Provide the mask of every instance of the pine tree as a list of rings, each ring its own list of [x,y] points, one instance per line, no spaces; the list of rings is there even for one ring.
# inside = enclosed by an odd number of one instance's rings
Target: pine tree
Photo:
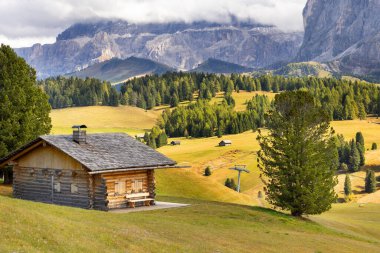
[[[370,170],[367,170],[365,181],[365,192],[368,193],[372,193],[376,191],[376,179],[374,171]]]
[[[232,177],[231,179],[231,187],[230,188],[236,191],[237,190],[237,186],[234,179]]]
[[[362,166],[365,164],[365,153],[364,155],[365,151],[364,148],[361,144],[357,142],[357,148],[359,152],[360,161],[359,165]]]
[[[209,166],[207,166],[204,172],[205,177],[206,176],[210,176],[212,174],[211,169]]]
[[[360,154],[358,150],[357,146],[354,140],[351,140],[350,144],[350,148],[349,165],[348,163],[349,171],[351,172],[355,172],[359,170],[360,166]]]
[[[274,110],[270,111],[266,120],[269,133],[259,133],[258,139],[261,149],[258,153],[259,161],[259,168],[262,173],[262,179],[265,183],[267,199],[269,203],[285,210],[289,210],[293,216],[300,216],[304,214],[319,214],[330,209],[332,204],[337,199],[333,187],[338,183],[335,177],[336,165],[334,152],[336,148],[332,130],[329,125],[329,116],[319,107],[314,104],[314,97],[307,91],[295,91],[293,92],[284,92],[276,95],[274,103]]]
[[[187,129],[185,129],[184,132],[184,136],[185,138],[189,138],[189,134]]]
[[[339,169],[340,170],[346,172],[348,172],[348,167],[345,163],[341,163]]]
[[[41,135],[49,133],[51,128],[51,120],[49,116],[51,109],[47,95],[36,85],[36,75],[35,70],[26,64],[25,60],[17,56],[15,52],[8,46],[0,45],[0,157],[3,157],[10,152],[18,148]]]
[[[218,127],[217,132],[217,137],[220,138],[221,138],[223,134],[221,129],[222,128]]]
[[[179,102],[179,100],[177,94],[174,94],[171,99],[170,101],[170,105],[171,107],[175,107],[178,106]]]
[[[149,133],[147,132],[144,133],[144,138],[143,138],[146,144],[148,144],[149,140]]]
[[[229,188],[231,188],[231,182],[230,178],[227,178],[225,182],[225,186]]]
[[[158,135],[157,140],[157,148],[161,147],[165,145],[167,145],[168,141],[167,140],[167,136],[165,132],[162,132]]]
[[[363,135],[361,132],[357,132],[355,138],[357,144],[358,142],[363,149],[364,149],[365,145],[365,143]]]
[[[349,174],[346,174],[344,185],[344,192],[346,196],[348,196],[352,194],[351,183],[350,177]]]
[[[109,105],[112,106],[119,106],[119,93],[115,90],[117,89],[112,88],[110,92],[109,101]]]
[[[147,145],[154,149],[158,148],[157,147],[156,141],[152,134],[149,135],[149,140],[147,144],[149,144]]]

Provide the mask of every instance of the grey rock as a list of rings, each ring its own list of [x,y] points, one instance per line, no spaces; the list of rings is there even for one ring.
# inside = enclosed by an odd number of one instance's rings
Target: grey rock
[[[380,0],[308,0],[303,13],[304,17],[305,33],[303,43],[295,61],[316,61],[328,63],[331,69],[337,72],[350,73],[357,75],[376,75],[380,73]]]
[[[43,45],[37,44],[29,48],[16,49],[16,52],[37,70],[38,77],[42,78],[57,75],[69,73],[81,70],[91,65],[111,59],[115,57],[125,59],[132,56],[148,59],[162,63],[179,70],[190,70],[210,58],[216,59],[252,68],[264,67],[278,62],[289,61],[295,57],[302,42],[303,32],[285,33],[273,27],[259,24],[234,21],[228,24],[221,24],[204,22],[186,23],[151,24],[131,24],[124,21],[102,21],[97,23],[75,24],[60,34],[54,44]]]

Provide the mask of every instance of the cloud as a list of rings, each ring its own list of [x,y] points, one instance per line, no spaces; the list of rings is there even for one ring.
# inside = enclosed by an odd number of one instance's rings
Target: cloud
[[[289,31],[302,30],[302,10],[307,0],[53,0],[0,0],[0,43],[10,43],[13,47],[28,46],[34,43],[51,43],[57,35],[70,25],[77,22],[108,18],[113,19],[123,19],[134,23],[182,21],[189,22],[202,20],[220,22],[228,22],[231,14],[242,20],[254,20],[261,23],[274,25],[283,30]]]

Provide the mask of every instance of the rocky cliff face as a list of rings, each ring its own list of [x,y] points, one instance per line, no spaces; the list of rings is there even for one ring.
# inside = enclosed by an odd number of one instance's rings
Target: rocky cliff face
[[[16,52],[36,69],[39,77],[44,77],[78,71],[90,65],[117,57],[123,59],[133,56],[150,59],[170,66],[177,69],[186,70],[192,69],[209,58],[213,58],[250,67],[261,67],[282,61],[288,61],[296,56],[302,40],[302,33],[284,33],[273,27],[249,23],[234,22],[230,24],[221,24],[202,22],[188,24],[182,23],[133,25],[123,21],[110,21],[90,24],[76,24],[61,33],[57,38],[56,44],[44,45],[37,44],[29,48],[16,49]]]
[[[304,17],[305,33],[303,43],[296,59],[298,61],[311,61],[328,62],[330,67],[337,72],[352,73],[358,75],[380,75],[380,0],[308,0],[308,1],[303,13]]]

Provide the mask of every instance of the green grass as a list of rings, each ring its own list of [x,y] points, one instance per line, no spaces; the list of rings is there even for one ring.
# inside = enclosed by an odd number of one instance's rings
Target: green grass
[[[359,204],[337,204],[329,211],[320,216],[310,216],[311,220],[295,219],[285,214],[253,206],[258,203],[257,192],[262,189],[256,162],[256,152],[259,147],[256,139],[257,133],[248,132],[236,135],[223,136],[223,138],[181,139],[181,146],[165,146],[157,150],[182,164],[190,164],[193,168],[187,169],[156,170],[157,192],[160,200],[188,203],[193,205],[183,208],[124,214],[108,213],[37,203],[10,198],[11,190],[9,186],[0,185],[0,223],[3,233],[0,239],[0,252],[247,252],[380,252],[380,204],[367,204],[359,208]],[[88,132],[126,132],[132,134],[140,132],[154,125],[161,110],[146,112],[138,108],[122,107],[84,107],[52,111],[53,125],[53,133],[70,133],[72,124],[84,123],[89,126]],[[332,122],[334,129],[350,140],[358,130],[363,132],[367,148],[374,142],[380,143],[380,126],[375,118],[364,121],[354,121]],[[242,175],[242,189],[243,193],[239,194],[223,186],[226,177],[237,177],[235,172],[228,169],[236,164],[247,164],[251,173]],[[380,150],[367,152],[367,160],[370,166],[380,166]],[[236,102],[243,108],[245,100],[254,93],[234,93]],[[218,142],[222,139],[231,139],[233,144],[228,147],[217,147]],[[359,189],[357,185],[362,183],[360,171],[356,178],[352,179],[354,189]],[[201,176],[206,166],[212,166],[212,173],[210,177]]]
[[[330,211],[318,216],[313,216],[311,219],[325,226],[341,232],[347,234],[357,237],[361,237],[366,240],[380,242],[380,215],[379,211],[380,205],[378,204],[367,204],[361,205],[354,203],[349,204],[338,204],[334,205],[333,209]]]
[[[355,234],[349,228],[344,231],[337,230],[333,227],[320,225],[311,221],[298,219],[263,208],[165,197],[160,199],[179,202],[190,202],[191,206],[182,208],[123,214],[84,210],[19,200],[0,196],[0,225],[3,232],[0,238],[0,252],[7,252],[185,252],[277,252],[281,251],[292,252],[378,252],[380,245],[380,241],[372,237],[368,238]],[[378,220],[380,212],[379,206],[374,206],[372,216]],[[371,229],[367,231],[377,233],[377,229]]]

